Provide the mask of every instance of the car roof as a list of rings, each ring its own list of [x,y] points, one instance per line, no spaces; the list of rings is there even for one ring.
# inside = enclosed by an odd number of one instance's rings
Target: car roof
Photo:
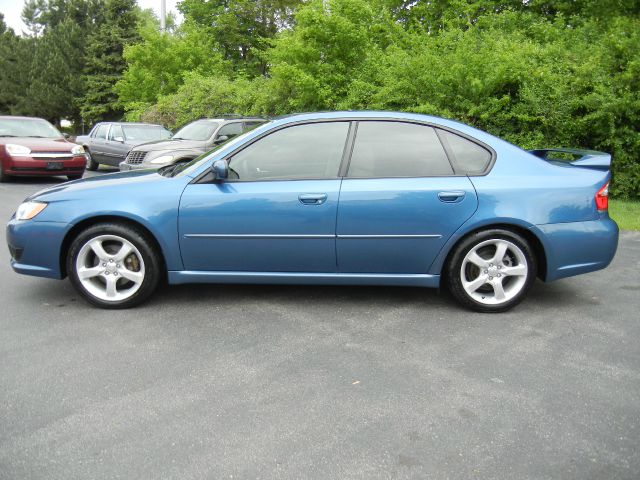
[[[268,119],[263,117],[223,117],[219,118],[202,118],[194,120],[189,123],[193,123],[198,121],[221,122],[228,122],[252,120],[268,121]]]
[[[46,122],[46,119],[40,117],[22,116],[2,115],[0,115],[0,119],[13,119],[32,120],[45,120]]]
[[[501,141],[497,137],[468,125],[457,121],[430,115],[408,112],[384,111],[324,111],[320,112],[297,113],[286,115],[273,119],[274,125],[282,125],[292,123],[326,119],[365,120],[399,120],[423,122],[451,129],[466,134],[486,143],[490,143],[496,141]]]
[[[131,122],[109,121],[102,121],[104,122],[99,122],[95,124],[97,125],[104,124],[125,125],[151,126],[159,127],[166,128],[159,124],[154,124],[142,122]]]

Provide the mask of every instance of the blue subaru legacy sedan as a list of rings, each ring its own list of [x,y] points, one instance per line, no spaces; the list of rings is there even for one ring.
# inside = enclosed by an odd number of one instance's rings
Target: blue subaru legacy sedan
[[[251,283],[438,286],[446,285],[456,299],[466,307],[483,312],[503,312],[521,301],[537,277],[549,281],[602,269],[610,263],[617,249],[618,227],[607,215],[610,155],[592,151],[561,149],[524,151],[496,137],[455,121],[417,114],[382,112],[335,112],[294,115],[272,121],[235,138],[186,165],[93,177],[48,188],[26,199],[6,227],[12,267],[18,273],[60,279],[68,275],[80,294],[97,307],[128,308],[146,300],[164,278],[170,283]]]

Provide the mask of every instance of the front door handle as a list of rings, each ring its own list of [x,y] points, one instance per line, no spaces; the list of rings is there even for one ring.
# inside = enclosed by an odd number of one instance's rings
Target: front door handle
[[[438,197],[442,202],[449,203],[458,203],[464,199],[465,195],[465,191],[444,191],[438,193]]]
[[[326,193],[319,194],[313,193],[308,194],[301,194],[297,197],[301,203],[305,205],[320,205],[326,202],[327,198],[328,197]]]

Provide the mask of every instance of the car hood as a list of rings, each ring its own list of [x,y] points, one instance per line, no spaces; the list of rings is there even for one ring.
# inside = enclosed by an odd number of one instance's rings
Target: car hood
[[[135,151],[146,151],[144,152],[161,151],[185,150],[192,149],[202,149],[206,148],[206,142],[204,141],[183,140],[177,139],[171,139],[167,140],[161,140],[145,143],[134,148]]]
[[[44,138],[22,137],[0,137],[0,145],[13,144],[24,146],[29,148],[35,152],[70,152],[75,145],[75,144],[63,138]]]
[[[147,184],[165,182],[172,179],[172,177],[164,177],[155,170],[137,170],[139,171],[121,172],[85,178],[79,180],[68,182],[42,190],[27,198],[26,200],[33,200],[44,201],[69,200],[90,193],[105,189],[117,190],[122,188],[134,193],[136,189]],[[103,195],[107,195],[106,191]]]

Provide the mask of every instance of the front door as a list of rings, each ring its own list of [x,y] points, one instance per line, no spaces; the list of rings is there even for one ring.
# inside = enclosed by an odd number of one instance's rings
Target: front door
[[[357,128],[353,151],[348,170],[342,184],[337,221],[337,256],[339,273],[417,274],[428,272],[429,267],[447,240],[477,209],[477,198],[471,181],[464,175],[456,176],[434,128],[424,125],[387,121],[360,121]]]
[[[180,246],[185,269],[195,271],[308,272],[336,272],[335,240],[337,207],[341,181],[338,175],[349,128],[349,122],[323,122],[289,126],[268,134],[245,147],[241,147],[228,158],[230,173],[229,180],[222,183],[205,182],[192,184],[187,187],[181,199],[179,221]]]

